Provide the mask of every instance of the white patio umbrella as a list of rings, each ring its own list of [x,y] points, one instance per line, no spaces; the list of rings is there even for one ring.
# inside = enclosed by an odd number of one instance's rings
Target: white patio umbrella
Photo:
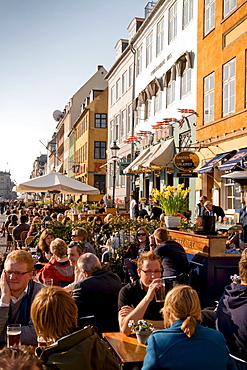
[[[34,178],[26,182],[17,185],[13,190],[17,192],[54,192],[66,194],[79,195],[84,194],[88,195],[95,194],[100,194],[99,189],[86,184],[74,179],[68,177],[58,172],[50,172],[49,174]]]

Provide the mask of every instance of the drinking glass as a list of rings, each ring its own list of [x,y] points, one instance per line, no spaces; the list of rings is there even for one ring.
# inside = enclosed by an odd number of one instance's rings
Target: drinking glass
[[[11,324],[7,326],[7,347],[10,347],[14,345],[18,345],[20,342],[21,328],[21,324]]]
[[[47,278],[44,280],[44,284],[47,286],[52,286],[53,284],[53,279],[51,278]]]
[[[160,286],[158,290],[155,292],[155,296],[156,302],[164,302],[165,300],[165,281],[162,279],[161,278],[158,282]]]

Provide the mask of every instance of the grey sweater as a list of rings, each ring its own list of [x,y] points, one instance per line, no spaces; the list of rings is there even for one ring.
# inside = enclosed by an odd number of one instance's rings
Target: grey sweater
[[[6,329],[7,323],[15,324],[13,323],[19,323],[20,308],[23,298],[14,304],[13,305],[12,299],[9,307],[0,307],[0,343],[6,343],[7,339],[6,338]],[[21,333],[21,343],[24,344],[37,345],[37,337],[30,315],[30,311],[28,314],[29,318],[27,326],[22,326]],[[43,286],[43,285],[39,283],[34,281],[34,285],[30,297],[32,303],[34,297]]]

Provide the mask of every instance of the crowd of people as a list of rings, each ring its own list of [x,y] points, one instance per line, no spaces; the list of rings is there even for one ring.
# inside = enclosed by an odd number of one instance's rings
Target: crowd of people
[[[69,243],[58,237],[52,229],[45,227],[41,233],[33,225],[43,220],[49,221],[55,216],[37,209],[19,212],[12,208],[2,229],[8,238],[8,217],[16,230],[17,226],[34,238],[38,235],[37,248],[38,262],[29,251],[19,247],[6,255],[3,261],[0,283],[1,294],[0,305],[0,342],[6,344],[6,328],[8,324],[21,323],[21,344],[37,346],[37,337],[42,336],[48,346],[36,348],[36,357],[28,356],[25,349],[21,348],[6,349],[0,353],[0,369],[7,357],[16,363],[16,358],[23,357],[30,364],[30,370],[45,368],[49,369],[119,369],[119,366],[102,339],[102,333],[122,331],[126,336],[131,334],[130,322],[142,319],[157,321],[164,320],[164,329],[154,331],[147,341],[147,352],[142,369],[189,369],[193,368],[208,369],[246,369],[247,355],[247,333],[246,329],[247,291],[247,252],[243,251],[239,266],[240,282],[226,287],[217,307],[212,310],[212,328],[205,327],[198,295],[188,279],[190,268],[184,247],[169,239],[165,227],[159,227],[150,235],[145,227],[139,227],[129,245],[124,256],[125,280],[121,281],[120,277],[111,271],[110,265],[100,260],[93,245],[87,241],[87,229],[77,226],[72,229]],[[105,223],[96,216],[92,223],[92,228],[98,237],[97,242],[101,246],[102,235],[111,238],[109,224],[112,218],[108,217]],[[154,295],[160,287],[161,278],[165,278],[166,294],[165,302],[157,302]],[[67,218],[56,215],[56,221],[61,223]],[[52,287],[47,283],[47,279],[52,279]],[[234,360],[229,353],[239,359]]]

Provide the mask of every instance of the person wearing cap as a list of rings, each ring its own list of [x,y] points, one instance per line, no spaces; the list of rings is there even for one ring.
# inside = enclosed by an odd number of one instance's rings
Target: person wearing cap
[[[163,311],[165,329],[156,331],[151,334],[147,340],[146,356],[145,356],[142,370],[149,370],[153,369],[182,370],[198,369],[203,370],[237,370],[233,359],[230,357],[226,342],[222,334],[213,329],[201,326],[199,322],[201,319],[201,311],[200,302],[196,291],[186,285],[177,285],[166,295]]]
[[[82,243],[85,247],[85,252],[87,253],[91,253],[96,254],[96,253],[93,247],[87,240],[88,233],[86,229],[81,227],[76,227],[72,230],[72,234],[71,237],[72,241],[77,241]]]

